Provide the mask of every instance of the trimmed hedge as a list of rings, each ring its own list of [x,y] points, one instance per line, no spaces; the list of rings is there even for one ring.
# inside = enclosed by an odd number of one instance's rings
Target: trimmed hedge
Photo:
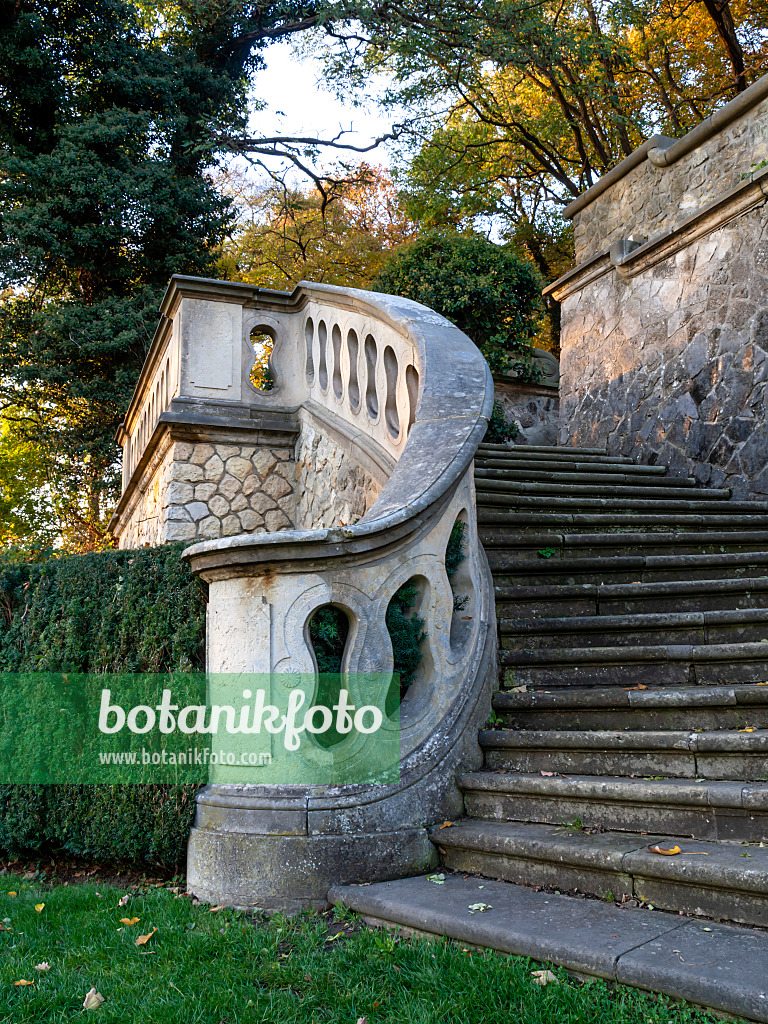
[[[56,557],[50,553],[36,562],[25,562],[8,552],[0,560],[0,672],[19,672],[146,673],[204,670],[205,605],[201,588],[181,559],[181,546],[170,545],[157,548]],[[172,867],[183,863],[188,832],[193,819],[195,786],[154,785],[0,785],[0,847],[11,854],[59,851],[100,860],[145,861]]]

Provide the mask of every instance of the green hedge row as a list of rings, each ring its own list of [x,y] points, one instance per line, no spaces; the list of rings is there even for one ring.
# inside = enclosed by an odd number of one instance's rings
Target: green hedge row
[[[205,611],[202,590],[181,559],[179,545],[122,552],[113,551],[75,556],[48,556],[31,563],[8,553],[0,559],[0,672],[34,672],[133,673],[202,670],[204,666]],[[61,851],[100,860],[144,861],[171,867],[183,863],[186,841],[193,815],[195,786],[115,785],[0,786],[0,847],[9,853]]]

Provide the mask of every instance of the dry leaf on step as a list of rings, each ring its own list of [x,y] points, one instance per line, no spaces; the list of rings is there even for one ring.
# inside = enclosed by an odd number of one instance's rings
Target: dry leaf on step
[[[83,1003],[83,1008],[87,1010],[94,1009],[98,1009],[105,1000],[103,996],[93,987],[87,994]]]
[[[673,856],[681,853],[681,848],[676,845],[668,849],[663,848],[659,846],[649,846],[648,850],[653,853],[666,856]]]

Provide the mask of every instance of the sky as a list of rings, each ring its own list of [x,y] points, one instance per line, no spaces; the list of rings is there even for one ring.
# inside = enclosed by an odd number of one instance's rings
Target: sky
[[[339,100],[322,83],[320,62],[312,56],[297,57],[288,41],[271,44],[265,51],[266,68],[254,76],[253,90],[255,95],[267,103],[266,109],[252,113],[249,127],[255,136],[306,134],[323,138],[333,138],[341,129],[354,132],[345,141],[361,146],[390,130],[390,119],[379,111],[373,103],[364,108],[352,106]],[[381,147],[365,157],[375,163],[388,164],[389,158],[385,147]]]

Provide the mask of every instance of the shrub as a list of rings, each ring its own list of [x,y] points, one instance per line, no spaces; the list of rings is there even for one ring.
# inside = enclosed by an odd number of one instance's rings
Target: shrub
[[[170,545],[158,548],[56,557],[48,551],[35,562],[22,561],[15,552],[6,552],[0,560],[0,670],[5,672],[156,673],[204,669],[205,604],[201,588],[181,559],[181,547]],[[194,806],[195,785],[71,785],[0,785],[0,847],[12,853],[61,851],[102,860],[149,861],[170,867],[183,862]]]
[[[505,418],[504,410],[502,404],[497,400],[493,406],[492,414],[489,421],[487,430],[483,440],[487,443],[500,444],[504,444],[511,440],[515,440],[519,433],[519,429],[516,423]]]
[[[462,235],[454,232],[437,231],[428,233],[395,249],[371,287],[377,290],[410,298],[429,306],[457,325],[478,345],[494,372],[515,372],[521,379],[536,380],[539,374],[531,360],[532,350],[531,339],[537,327],[541,282],[534,268],[510,251],[477,235]]]

